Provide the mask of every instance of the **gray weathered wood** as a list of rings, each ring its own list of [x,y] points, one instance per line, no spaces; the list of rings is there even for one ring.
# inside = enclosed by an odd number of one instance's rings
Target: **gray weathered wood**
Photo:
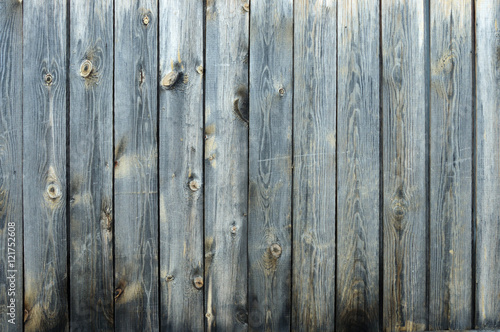
[[[214,0],[207,3],[206,14],[206,55],[205,134],[205,274],[205,303],[208,316],[206,322],[207,330],[240,331],[247,329],[247,217],[248,192],[248,79],[249,5],[247,1],[222,0]]]
[[[296,1],[294,7],[294,73],[293,104],[294,108],[293,127],[294,148],[293,195],[293,260],[292,283],[292,331],[322,331],[333,330],[335,325],[335,215],[336,167],[335,163],[336,135],[336,22],[336,0],[311,0],[309,1]]]
[[[67,78],[66,1],[60,0],[49,1],[33,0],[23,4],[23,130],[23,169],[24,249],[25,279],[24,309],[25,331],[63,331],[68,329],[67,265],[66,200],[66,146]]]
[[[426,207],[427,192],[426,187],[426,65],[427,36],[425,17],[426,10],[424,1],[382,0],[382,15],[383,99],[383,121],[384,217],[383,232],[384,236],[383,307],[383,329],[389,331],[403,330],[408,331],[425,330],[427,326],[428,312],[426,297],[427,228]]]
[[[499,1],[481,0],[475,0],[476,24],[476,122],[476,210],[476,326],[483,328],[500,328],[500,212],[499,208],[500,196],[500,50],[500,5]]]
[[[472,150],[472,56],[471,0],[454,1],[442,0],[430,0],[430,62],[431,66],[430,133],[430,263],[429,329],[464,329],[471,328],[472,320],[471,222]]]
[[[97,1],[72,1],[70,7],[70,64],[69,68],[70,92],[70,180],[69,190],[70,212],[70,289],[69,294],[71,330],[78,331],[96,330],[103,331],[112,331],[114,323],[113,316],[113,231],[112,209],[113,141],[113,22],[113,5],[111,1],[99,0]]]
[[[379,241],[380,207],[379,188],[380,165],[379,144],[380,131],[379,36],[379,2],[369,0],[342,1],[338,7],[338,109],[337,113],[338,175],[337,199],[338,209],[337,240],[337,331],[378,331],[380,302],[379,285]]]
[[[157,52],[157,0],[124,0],[115,2],[115,21],[114,122],[114,187],[115,273],[115,322],[116,330],[157,330],[159,325],[158,262],[158,225],[157,116],[157,83],[158,79]]]
[[[17,331],[22,328],[23,320],[23,225],[22,202],[22,44],[22,4],[16,0],[1,0],[0,5],[0,318],[0,331]]]
[[[290,328],[291,284],[291,222],[292,147],[293,47],[293,0],[267,1],[258,0],[251,3],[250,17],[250,108],[249,125],[250,129],[249,148],[249,216],[248,220],[249,274],[249,325],[252,330],[286,330]]]
[[[203,177],[203,49],[203,2],[196,0],[177,1],[161,0],[160,5],[160,73],[161,77],[160,104],[160,199],[161,307],[161,328],[167,331],[202,331],[204,326],[203,315]]]

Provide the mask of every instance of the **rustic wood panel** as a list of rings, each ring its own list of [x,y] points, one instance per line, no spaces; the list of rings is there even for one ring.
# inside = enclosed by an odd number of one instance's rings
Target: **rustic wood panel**
[[[249,146],[249,215],[248,224],[249,258],[249,325],[252,330],[286,330],[290,328],[291,284],[291,236],[292,152],[293,40],[293,1],[257,1],[251,2],[250,21],[250,106],[249,127],[250,131]]]
[[[375,1],[362,0],[339,2],[338,13],[338,91],[337,110],[338,131],[337,135],[338,153],[338,173],[337,202],[338,206],[337,245],[337,331],[378,331],[380,299],[379,288],[379,259],[380,189],[380,157],[379,153],[380,137],[380,87],[379,80],[380,68],[379,61],[380,57],[379,44],[380,40],[379,3]]]
[[[430,262],[429,329],[464,329],[471,328],[472,320],[472,288],[471,253],[472,163],[472,55],[471,0],[464,0],[451,2],[446,0],[431,0],[430,5],[430,61],[431,67],[430,114]]]
[[[247,329],[247,247],[248,183],[248,70],[249,32],[249,1],[215,0],[207,2],[206,15],[206,47],[205,143],[205,302],[207,317],[206,323],[207,330],[234,331],[243,331]]]
[[[427,39],[425,14],[427,10],[424,1],[382,0],[382,15],[383,115],[384,222],[383,227],[384,240],[383,293],[383,329],[389,331],[408,331],[425,330],[427,326],[428,312],[426,297],[427,230],[426,201],[427,196],[426,183],[427,168],[426,163],[426,65]]]
[[[476,207],[476,326],[482,328],[500,328],[500,231],[499,227],[500,217],[500,211],[498,207],[500,200],[500,48],[500,5],[497,1],[475,0],[476,26],[476,122]]]
[[[23,187],[30,189],[23,192],[24,225],[24,257],[25,271],[24,318],[26,331],[62,331],[68,329],[67,261],[66,170],[66,132],[67,64],[66,1],[58,0],[50,1],[34,0],[23,3],[23,120]]]
[[[0,1],[0,316],[0,331],[17,331],[21,328],[23,320],[23,234],[22,191],[22,81],[22,62],[22,23],[22,6],[18,1],[12,0]]]
[[[70,290],[69,294],[70,322],[73,331],[97,330],[102,331],[112,331],[114,322],[113,293],[113,194],[112,190],[113,174],[113,19],[113,2],[99,0],[90,2],[82,1],[71,2],[70,11],[71,22],[70,29],[70,65],[69,69],[70,91],[70,181],[69,188],[70,216],[70,243],[69,247],[70,263]]]
[[[157,83],[158,79],[157,52],[157,40],[158,4],[156,0],[126,0],[115,2],[115,54],[114,87],[114,151],[115,279],[115,330],[157,330],[159,326],[158,261],[158,222],[157,119]]]
[[[294,148],[293,197],[293,260],[292,283],[292,331],[324,331],[333,329],[335,320],[335,240],[336,136],[336,30],[336,0],[318,0],[294,2],[294,89],[293,104],[294,108],[293,127]]]

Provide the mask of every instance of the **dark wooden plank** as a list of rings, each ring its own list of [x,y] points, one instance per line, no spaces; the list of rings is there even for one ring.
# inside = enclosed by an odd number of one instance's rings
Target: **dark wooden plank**
[[[378,331],[380,299],[379,288],[379,246],[380,200],[379,196],[380,158],[379,152],[380,122],[379,46],[380,36],[379,3],[375,1],[365,0],[339,2],[338,11],[338,109],[337,113],[338,175],[337,199],[338,209],[337,242],[337,331]]]
[[[335,83],[336,71],[336,0],[295,1],[294,11],[294,88],[293,103],[294,107],[293,128],[294,146],[293,199],[293,260],[292,283],[292,331],[322,331],[333,330],[335,326],[335,203],[336,173],[335,155],[336,143],[336,87]]]
[[[381,10],[382,18],[383,92],[383,121],[384,217],[383,232],[384,236],[383,307],[383,329],[389,331],[408,331],[425,330],[427,326],[428,314],[426,299],[427,224],[426,215],[426,101],[426,60],[427,40],[425,16],[426,10],[424,1],[383,0]]]
[[[292,148],[293,44],[293,0],[284,1],[252,1],[250,13],[250,62],[249,177],[249,217],[248,221],[249,273],[249,325],[252,330],[260,331],[269,330],[278,331],[290,329],[291,283],[291,221]]]
[[[207,318],[206,322],[207,330],[234,331],[247,330],[247,226],[248,182],[248,77],[249,5],[247,1],[216,0],[207,2],[206,15],[206,47],[205,142],[205,274],[206,278],[205,299]]]
[[[157,83],[158,79],[157,52],[157,25],[158,20],[156,0],[126,0],[115,2],[115,35],[114,108],[114,150],[115,256],[115,330],[157,330],[159,326],[158,261],[158,215],[157,126]]]
[[[22,329],[23,319],[23,234],[22,199],[22,40],[22,4],[16,0],[0,0],[0,7],[0,317],[0,331],[17,331]]]
[[[471,250],[472,166],[472,55],[471,0],[452,1],[440,0],[431,0],[430,5],[430,59],[431,67],[430,132],[430,267],[429,329],[464,329],[471,328],[472,320],[472,289]]]
[[[161,300],[162,306],[161,327],[167,331],[200,331],[204,330],[203,311],[203,170],[203,60],[203,1],[189,0],[180,2],[164,0],[160,2],[160,72],[161,78],[160,105],[160,204]]]
[[[26,331],[63,331],[68,329],[67,265],[66,170],[66,124],[67,102],[66,90],[67,78],[66,1],[60,0],[48,1],[34,0],[23,3],[23,50],[24,54],[23,71],[23,188],[30,188],[23,191],[24,225],[24,254],[25,274],[24,315]]]
[[[500,5],[499,1],[475,0],[476,24],[476,118],[476,211],[476,326],[482,328],[500,328],[500,254],[500,211],[498,207],[500,200],[500,47]]]
[[[70,6],[70,68],[69,72],[70,88],[70,183],[69,187],[70,219],[70,322],[73,331],[97,330],[102,331],[113,331],[113,284],[113,222],[112,211],[113,139],[113,19],[113,5],[111,1],[99,0],[90,2],[82,1],[73,1]]]

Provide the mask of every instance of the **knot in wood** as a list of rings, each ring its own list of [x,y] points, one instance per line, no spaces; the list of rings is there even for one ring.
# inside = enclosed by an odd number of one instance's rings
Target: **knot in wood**
[[[45,75],[44,80],[46,85],[51,85],[53,82],[53,76],[49,73]]]
[[[177,81],[179,77],[179,72],[174,70],[165,75],[161,82],[161,84],[163,87],[167,89],[171,89]]]
[[[193,283],[195,287],[195,288],[200,289],[202,288],[204,283],[203,282],[203,278],[200,276],[198,276],[193,279]]]
[[[189,182],[189,186],[190,190],[194,192],[198,190],[199,190],[200,186],[200,185],[197,180],[193,180]]]
[[[123,292],[124,291],[120,288],[116,288],[118,289],[115,289],[114,296],[115,301]]]
[[[284,96],[285,92],[285,90],[282,86],[278,91],[280,96],[282,96],[280,97]]]
[[[204,69],[202,65],[200,65],[196,67],[196,71],[201,75],[204,73]]]
[[[231,228],[231,234],[235,235],[237,232],[237,226],[233,225]]]
[[[148,15],[144,15],[142,21],[145,26],[147,26],[149,24],[150,20],[149,16]]]
[[[168,282],[170,282],[174,280],[176,278],[172,275],[167,275],[166,280]]]
[[[247,3],[245,3],[242,7],[244,11],[249,12],[249,8],[250,10],[249,5],[248,3]]]
[[[80,67],[80,74],[83,78],[87,78],[91,73],[93,68],[92,62],[88,60],[84,60],[86,61],[83,61]]]
[[[48,185],[46,190],[47,192],[48,197],[54,200],[60,197],[61,197],[62,194],[58,185],[54,183],[52,183]]]
[[[280,245],[276,243],[274,244],[272,244],[270,248],[270,251],[273,256],[273,257],[278,258],[280,257],[282,253],[282,249]]]

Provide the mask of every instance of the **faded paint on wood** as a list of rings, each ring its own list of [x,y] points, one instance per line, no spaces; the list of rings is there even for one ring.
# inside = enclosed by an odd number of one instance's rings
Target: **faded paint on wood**
[[[335,230],[336,218],[335,213],[336,173],[336,81],[336,10],[337,4],[335,0],[318,0],[316,1],[297,1],[294,5],[294,87],[293,105],[294,109],[293,126],[294,156],[293,163],[293,242],[292,301],[292,331],[325,331],[335,327]]]
[[[216,0],[207,2],[206,15],[206,31],[205,110],[205,282],[206,327],[207,331],[244,331],[248,329],[247,320],[247,245],[248,181],[248,86],[249,1]]]
[[[115,330],[157,330],[159,326],[158,257],[158,183],[157,160],[158,156],[157,141],[157,78],[158,74],[157,57],[157,31],[158,17],[156,0],[126,0],[115,2],[114,128],[114,192],[115,268]]]

